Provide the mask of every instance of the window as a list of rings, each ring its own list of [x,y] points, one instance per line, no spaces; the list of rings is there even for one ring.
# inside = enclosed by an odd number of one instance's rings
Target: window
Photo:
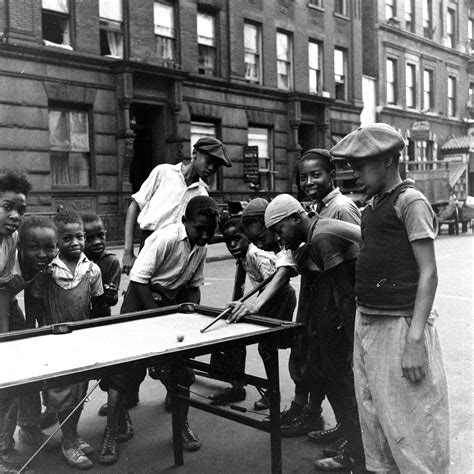
[[[470,18],[468,20],[468,32],[469,48],[470,54],[473,55],[474,53],[474,19]]]
[[[468,95],[469,93],[467,106],[472,108],[473,106],[474,108],[474,82],[470,82],[469,84],[469,88]]]
[[[387,92],[386,90],[387,98],[387,104],[397,104],[397,85],[398,87],[397,80],[397,61],[393,59],[387,59],[386,66],[386,76]]]
[[[413,32],[415,31],[414,8],[414,0],[405,0],[405,26],[408,31]]]
[[[100,30],[100,47],[102,56],[109,56],[121,58],[123,57],[123,15],[122,0],[99,0]]]
[[[347,16],[347,0],[335,0],[334,9],[335,13],[336,13]]]
[[[197,16],[198,51],[199,64],[199,68],[198,70],[200,74],[215,76],[216,74],[216,31],[215,16],[211,14],[199,12]]]
[[[406,107],[411,108],[416,108],[416,66],[413,64],[407,64],[406,67]]]
[[[212,137],[217,138],[217,134],[216,125],[213,123],[196,121],[192,121],[191,124],[190,136],[191,154],[192,154],[194,144],[195,144],[198,139],[206,137]],[[219,186],[220,178],[221,167],[219,167],[219,170],[209,178],[207,183],[210,191],[217,190]]]
[[[432,5],[432,0],[423,0],[423,34],[425,38],[433,39],[433,28]]]
[[[386,0],[385,3],[385,19],[388,20],[392,18],[396,17],[396,9],[395,0]]]
[[[154,2],[154,28],[156,55],[157,57],[165,60],[176,61],[175,12],[174,5],[168,3]]]
[[[289,90],[292,86],[292,76],[293,72],[292,59],[292,42],[289,34],[281,32],[277,32],[277,63],[278,85],[279,89]]]
[[[323,8],[324,6],[324,1],[322,0],[309,0],[308,3],[309,5],[318,7]]]
[[[347,67],[346,52],[341,49],[335,48],[334,53],[334,63],[335,85],[335,95],[336,99],[343,100],[347,100]]]
[[[244,22],[244,37],[245,59],[245,78],[251,82],[262,83],[262,69],[261,46],[261,27],[252,23]]]
[[[42,32],[44,43],[47,45],[59,45],[71,49],[71,38],[69,6],[69,0],[42,0]]]
[[[314,41],[310,41],[308,47],[308,54],[309,76],[309,92],[313,94],[320,94],[323,88],[322,77],[322,47],[320,43]]]
[[[63,186],[90,187],[90,147],[89,124],[89,115],[87,111],[83,110],[72,110],[56,108],[49,109],[49,128],[50,150],[52,185],[56,187]]]
[[[448,92],[447,97],[448,95],[448,117],[452,117],[456,116],[456,78],[452,76],[448,76],[448,82],[447,86]]]
[[[432,111],[434,108],[434,74],[432,70],[425,69],[423,72],[423,109],[427,111]]]
[[[270,130],[266,128],[254,127],[249,127],[248,132],[248,146],[257,146],[258,148],[259,171],[260,175],[260,190],[272,191],[274,187],[273,180],[273,161],[271,156],[270,139]]]
[[[455,10],[447,8],[449,9],[447,11],[446,26],[447,46],[451,48],[455,48],[456,44],[456,19],[455,14],[456,14]]]

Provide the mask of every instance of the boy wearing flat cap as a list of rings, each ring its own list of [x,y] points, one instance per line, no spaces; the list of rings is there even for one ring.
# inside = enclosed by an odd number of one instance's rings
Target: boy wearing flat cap
[[[370,198],[362,216],[362,244],[356,267],[356,287],[357,309],[354,348],[354,369],[356,392],[366,458],[367,470],[379,472],[420,472],[447,473],[449,468],[449,419],[447,385],[438,338],[433,323],[436,312],[432,307],[437,285],[437,273],[434,246],[437,229],[436,218],[428,201],[410,180],[402,181],[398,169],[399,155],[405,144],[403,138],[389,125],[380,123],[359,128],[342,139],[330,152],[336,159],[346,159],[353,168],[355,177]]]
[[[299,385],[306,384],[308,392],[318,388],[313,385],[324,384],[323,389],[341,425],[342,435],[347,442],[337,456],[314,461],[319,471],[338,472],[364,472],[364,455],[357,411],[351,362],[355,311],[354,284],[355,262],[359,251],[360,229],[357,225],[331,218],[309,217],[296,199],[286,193],[276,197],[268,206],[265,212],[265,226],[276,235],[280,244],[292,251],[301,279],[299,302],[296,321],[305,324],[306,330],[302,336],[297,338],[292,350],[299,359]]]
[[[163,164],[156,166],[152,171],[137,193],[133,194],[126,216],[124,252],[122,265],[124,273],[128,274],[136,258],[133,252],[133,244],[135,228],[137,221],[142,232],[142,246],[145,239],[154,231],[167,225],[179,222],[185,211],[187,204],[192,197],[200,195],[208,195],[206,182],[221,166],[232,167],[231,162],[221,141],[212,137],[200,138],[194,145],[191,162],[187,164],[180,162],[175,165]]]

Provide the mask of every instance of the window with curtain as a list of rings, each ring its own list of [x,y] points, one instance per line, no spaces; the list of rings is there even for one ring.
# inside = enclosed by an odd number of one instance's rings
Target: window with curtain
[[[413,32],[414,32],[415,28],[414,9],[414,0],[405,0],[405,26],[408,31]]]
[[[336,99],[341,100],[347,100],[347,64],[346,51],[335,47],[334,54],[334,71],[335,89],[335,93]]]
[[[313,94],[320,94],[323,88],[322,77],[322,47],[320,43],[315,41],[309,41],[308,46],[308,55],[309,77],[309,92]]]
[[[161,2],[154,2],[154,29],[156,53],[157,57],[166,60],[177,61],[176,42],[175,8],[173,4]]]
[[[60,46],[71,49],[71,36],[69,4],[69,0],[42,0],[42,34],[43,40],[46,45],[51,45]]]
[[[468,22],[468,33],[469,47],[469,51],[472,56],[474,53],[474,19],[469,17]]]
[[[259,171],[260,177],[260,190],[271,191],[274,189],[273,173],[273,163],[270,140],[270,131],[268,128],[258,127],[248,127],[248,146],[257,146],[258,148]]]
[[[452,117],[456,116],[457,111],[456,96],[456,78],[453,76],[449,76],[448,79],[447,87],[448,111],[448,117]]]
[[[448,42],[448,46],[451,48],[456,48],[456,13],[454,9],[448,8],[447,12],[446,23],[446,34]]]
[[[434,109],[434,74],[432,70],[426,69],[423,72],[423,109],[431,111]]]
[[[123,26],[123,9],[122,0],[99,0],[100,32],[100,47],[102,56],[109,56],[119,58],[123,58],[124,41]]]
[[[251,82],[262,83],[262,73],[261,42],[261,26],[253,23],[245,22],[244,25],[244,38],[245,60],[245,78]]]
[[[52,185],[55,187],[63,187],[67,186],[78,187],[90,187],[90,147],[89,124],[89,113],[85,110],[74,110],[49,108],[49,133],[51,168]]]
[[[406,108],[416,108],[416,66],[413,64],[406,64],[405,84],[406,96]]]
[[[398,100],[397,93],[398,86],[397,75],[397,60],[389,58],[386,62],[386,84],[387,104],[397,104]]]
[[[292,59],[292,43],[290,35],[286,33],[278,31],[276,36],[277,46],[277,83],[279,89],[288,90],[292,88],[292,76],[293,72]]]
[[[217,71],[217,60],[216,37],[216,16],[209,13],[198,12],[197,19],[198,49],[198,55],[199,63],[198,70],[200,74],[215,76]]]
[[[423,34],[425,38],[432,39],[433,35],[433,25],[432,4],[432,0],[423,0],[422,7],[422,12]]]
[[[396,7],[395,0],[386,0],[385,3],[385,19],[387,20],[391,18],[396,17]]]
[[[190,137],[191,155],[192,156],[193,147],[196,142],[201,138],[210,137],[217,138],[217,128],[215,123],[198,121],[191,121]],[[220,176],[222,171],[220,166],[217,172],[211,176],[207,183],[210,191],[220,189]]]

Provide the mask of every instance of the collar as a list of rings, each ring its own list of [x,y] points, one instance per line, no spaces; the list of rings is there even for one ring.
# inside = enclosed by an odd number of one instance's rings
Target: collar
[[[327,207],[332,200],[336,198],[339,194],[341,194],[339,187],[337,187],[330,192],[324,197],[321,200],[325,207]]]
[[[208,185],[200,178],[195,182],[186,187],[189,189],[194,188],[199,186],[208,189]],[[184,176],[181,170],[184,163],[180,162],[173,166],[173,167],[181,176],[184,182],[186,182],[184,178]]]
[[[59,254],[58,253],[51,262],[50,265],[60,267],[64,269],[68,269],[69,270],[66,264],[60,259]],[[83,252],[76,263],[76,266],[84,262],[89,262],[89,260]]]
[[[392,193],[401,186],[409,184],[410,185],[414,185],[415,181],[411,179],[406,179],[402,181],[402,182],[395,185],[391,188],[381,195],[375,195],[370,198],[367,202],[367,206],[369,206],[373,208],[387,196]]]

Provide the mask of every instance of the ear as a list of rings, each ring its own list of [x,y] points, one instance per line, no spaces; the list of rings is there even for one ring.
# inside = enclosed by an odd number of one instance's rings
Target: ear
[[[301,215],[297,213],[295,213],[293,218],[295,223],[298,224],[300,224],[302,221]]]
[[[333,170],[329,172],[329,174],[333,182],[336,178],[336,172],[337,171]]]

